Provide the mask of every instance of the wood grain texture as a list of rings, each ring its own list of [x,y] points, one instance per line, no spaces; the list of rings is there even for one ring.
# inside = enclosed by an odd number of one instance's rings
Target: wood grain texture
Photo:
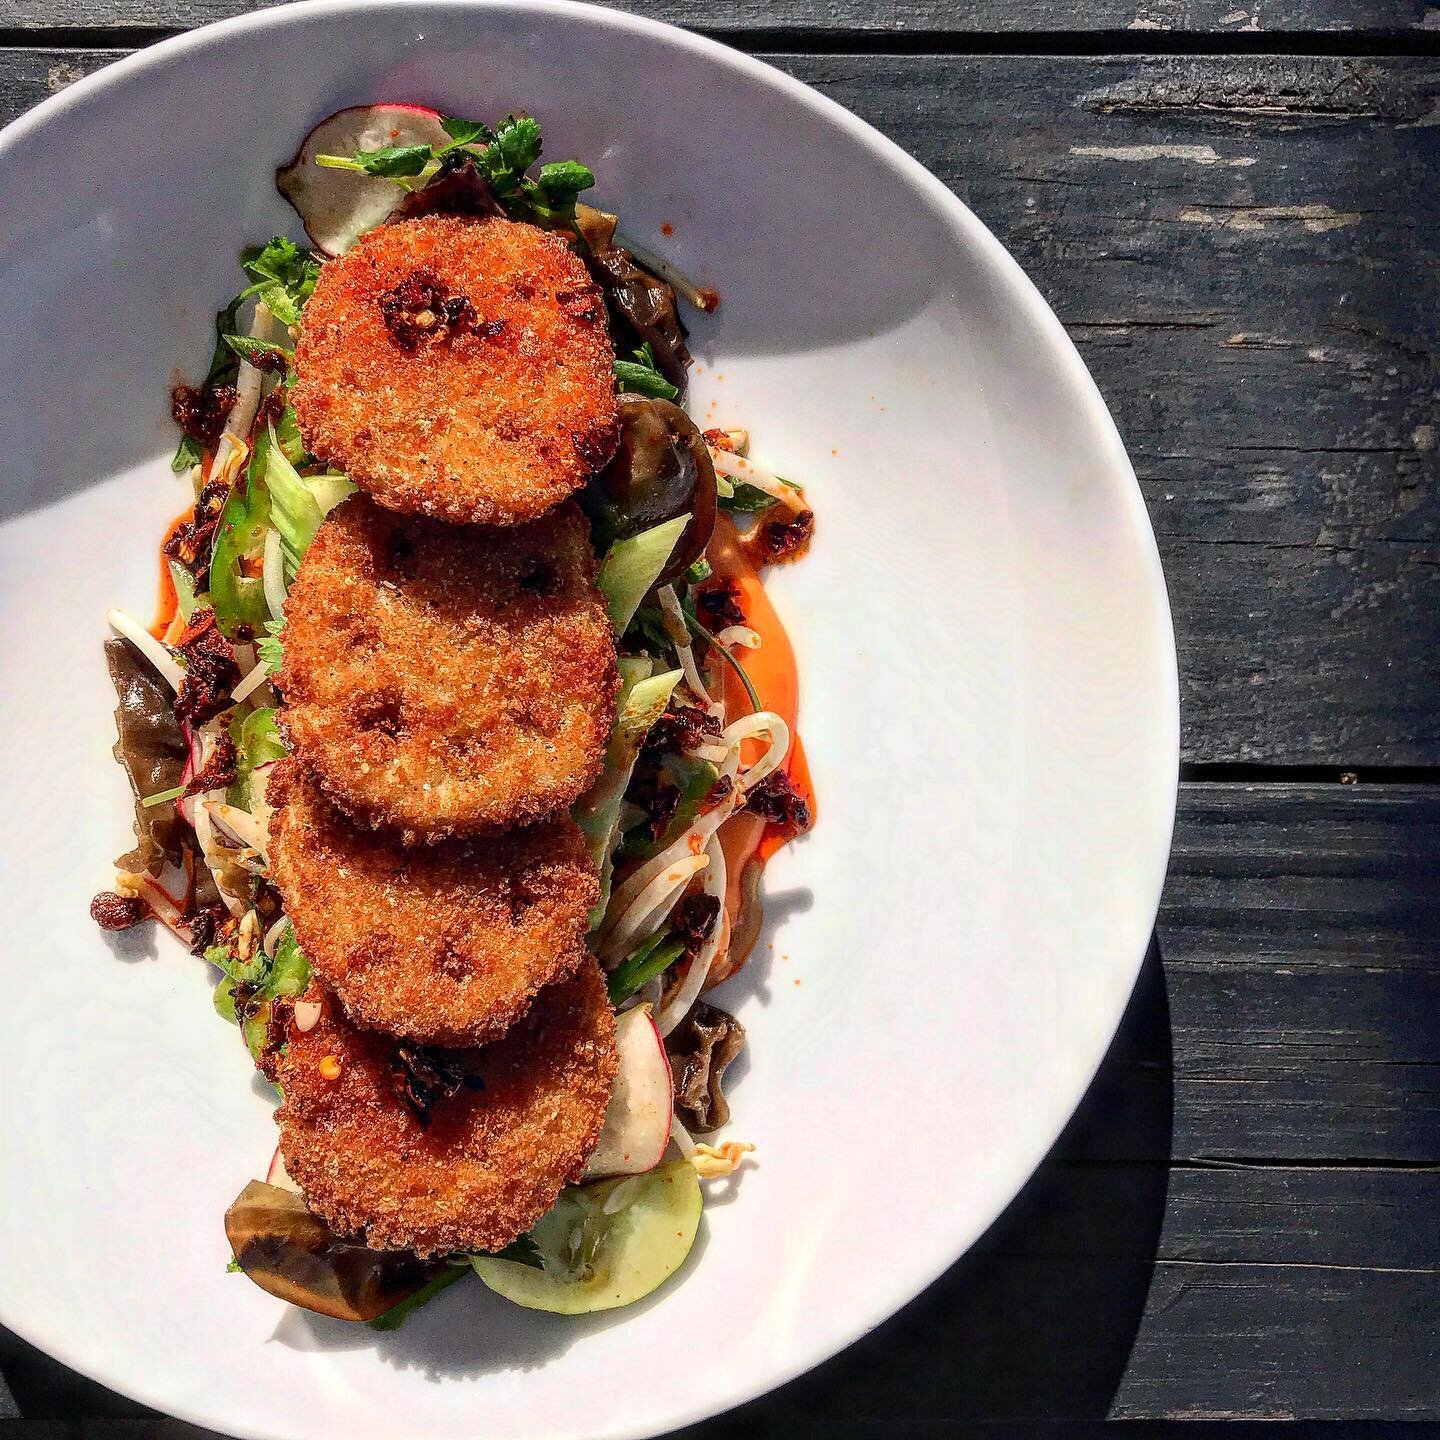
[[[1440,60],[1190,59],[786,56],[779,63],[887,131],[963,196],[1015,254],[1068,326],[1126,436],[1159,539],[1179,634],[1184,757],[1192,761],[1411,767],[1440,761],[1440,723],[1434,657],[1440,650],[1440,213]],[[116,52],[0,50],[0,117],[10,116]]]
[[[1072,32],[1255,34],[1327,33],[1389,35],[1424,31],[1428,11],[1424,0],[1268,0],[1263,4],[1225,0],[1028,0],[1018,4],[995,0],[822,0],[634,0],[620,8],[689,27],[742,37],[790,31],[868,35],[925,32],[939,35]],[[276,0],[12,0],[10,25],[24,29],[66,28],[108,31],[131,29],[185,29],[214,20],[268,7]]]

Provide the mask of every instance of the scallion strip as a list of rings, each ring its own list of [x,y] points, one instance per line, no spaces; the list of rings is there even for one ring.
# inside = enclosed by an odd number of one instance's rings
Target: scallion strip
[[[607,978],[607,988],[612,1005],[618,1005],[671,966],[684,952],[683,942],[662,931],[628,955]]]

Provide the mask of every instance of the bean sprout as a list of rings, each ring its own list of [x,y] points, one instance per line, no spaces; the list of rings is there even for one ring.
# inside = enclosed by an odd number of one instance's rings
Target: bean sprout
[[[703,853],[688,855],[667,866],[646,885],[618,917],[602,941],[600,956],[607,968],[612,968],[623,959],[631,944],[643,931],[655,929],[664,922],[691,877],[708,865],[708,857]]]
[[[710,453],[716,472],[732,480],[740,480],[755,486],[796,514],[806,506],[801,492],[788,485],[777,476],[743,457],[722,449],[710,446]]]
[[[690,630],[672,585],[667,584],[658,589],[657,594],[667,631],[675,647],[687,686],[698,701],[707,707],[713,703],[698,669],[690,642]]]
[[[178,693],[185,676],[185,671],[168,650],[131,616],[118,609],[112,609],[107,612],[107,621],[114,630],[138,649],[165,681]]]
[[[717,836],[712,836],[706,852],[710,862],[702,879],[703,892],[719,901],[721,908],[717,913],[712,932],[694,958],[674,995],[656,1017],[655,1022],[661,1038],[669,1035],[684,1019],[698,998],[721,947],[729,926],[723,908],[727,885],[727,871],[724,850]]]

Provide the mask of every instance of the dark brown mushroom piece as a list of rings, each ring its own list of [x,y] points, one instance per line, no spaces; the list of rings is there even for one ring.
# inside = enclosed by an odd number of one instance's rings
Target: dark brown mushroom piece
[[[673,1031],[666,1041],[675,1081],[675,1108],[689,1131],[704,1135],[725,1126],[730,1117],[730,1108],[722,1090],[725,1071],[745,1046],[745,1027],[730,1014],[705,1002],[698,1002],[685,1021]]]
[[[620,440],[613,460],[579,497],[592,522],[596,544],[602,553],[612,544],[687,513],[692,517],[657,584],[673,580],[706,551],[715,523],[717,499],[715,470],[703,435],[682,409],[669,401],[627,394],[619,396]]]
[[[473,159],[456,152],[441,164],[440,169],[422,188],[407,194],[385,223],[390,224],[432,215],[443,215],[479,218],[503,216],[503,211],[488,181],[481,173]]]
[[[283,1300],[313,1312],[344,1320],[367,1321],[384,1314],[424,1286],[445,1266],[420,1260],[411,1253],[371,1249],[358,1240],[339,1237],[308,1210],[301,1195],[260,1181],[251,1181],[225,1214],[225,1228],[237,1265],[257,1286]]]
[[[119,701],[114,713],[118,739],[112,752],[124,769],[135,798],[135,827],[137,847],[116,861],[119,868],[159,876],[165,861],[181,865],[185,830],[172,805],[143,806],[143,798],[179,786],[189,750],[173,710],[174,692],[133,645],[117,636],[105,641],[106,662]]]
[[[658,369],[684,397],[692,358],[685,341],[685,329],[680,319],[674,290],[668,283],[638,265],[629,251],[615,244],[617,217],[582,204],[576,206],[575,228],[579,238],[579,248],[593,278],[605,294],[617,353],[624,359],[646,342],[650,345]]]

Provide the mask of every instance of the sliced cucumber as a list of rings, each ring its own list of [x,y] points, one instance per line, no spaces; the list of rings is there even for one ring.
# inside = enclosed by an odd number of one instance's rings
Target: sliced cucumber
[[[703,1205],[696,1169],[682,1159],[644,1174],[568,1189],[530,1233],[542,1257],[543,1269],[483,1255],[471,1257],[478,1276],[490,1289],[523,1307],[562,1314],[578,1314],[626,1306],[653,1292],[680,1267],[693,1246]]]

